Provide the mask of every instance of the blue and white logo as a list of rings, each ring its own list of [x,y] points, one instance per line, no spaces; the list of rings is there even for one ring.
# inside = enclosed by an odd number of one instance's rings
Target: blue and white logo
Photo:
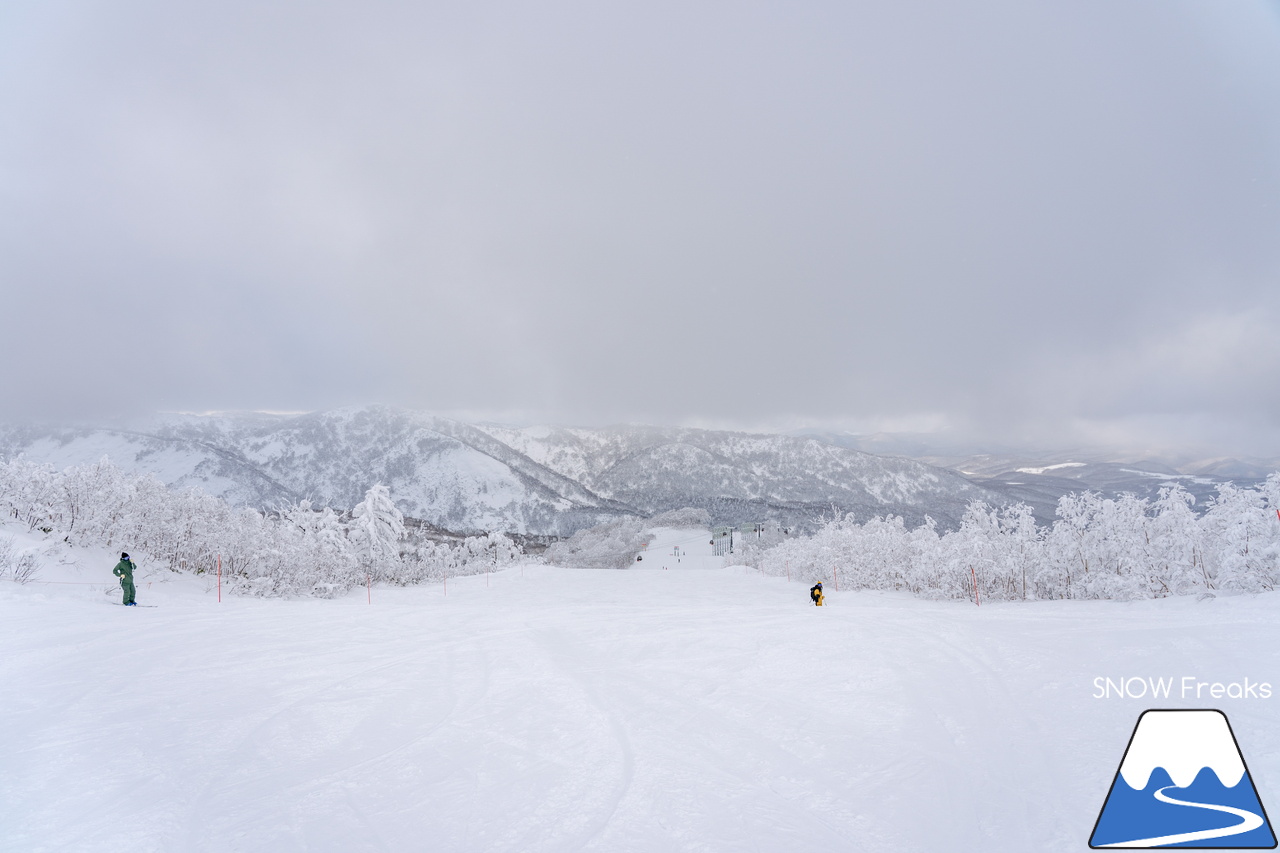
[[[1278,844],[1225,714],[1216,710],[1148,710],[1141,714],[1090,839],[1090,848],[1131,848],[1272,849]]]

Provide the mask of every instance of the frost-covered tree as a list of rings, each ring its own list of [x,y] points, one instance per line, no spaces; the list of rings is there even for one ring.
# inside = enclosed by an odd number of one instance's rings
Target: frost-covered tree
[[[813,581],[830,579],[834,570],[841,588],[901,589],[932,597],[971,598],[975,581],[983,599],[1080,598],[1130,599],[1159,597],[1216,589],[1259,591],[1280,588],[1280,520],[1274,512],[1280,503],[1280,475],[1273,475],[1259,490],[1223,485],[1203,516],[1195,516],[1192,496],[1176,484],[1162,489],[1154,502],[1128,494],[1112,499],[1088,492],[1064,496],[1059,502],[1057,522],[1045,529],[1036,525],[1027,506],[1017,505],[994,509],[978,502],[969,506],[958,530],[939,536],[930,524],[908,531],[898,518],[876,519],[860,524],[850,517],[830,522],[810,537],[790,539],[747,559],[764,571]]]
[[[1278,541],[1276,515],[1268,507],[1265,493],[1250,489],[1241,489],[1228,483],[1218,486],[1218,495],[1211,500],[1202,521],[1205,536],[1211,543],[1208,574],[1217,587],[1250,592],[1275,589],[1280,580],[1280,566],[1277,559]]]
[[[270,515],[231,504],[197,490],[173,491],[151,475],[127,475],[105,459],[96,464],[59,471],[19,459],[0,463],[0,522],[9,519],[74,544],[128,550],[142,566],[199,574],[212,571],[220,558],[224,587],[239,593],[276,596],[309,595],[332,597],[366,581],[358,545],[364,548],[365,563],[379,579],[408,583],[492,570],[522,557],[519,546],[501,534],[472,537],[455,545],[424,543],[402,557],[398,547],[406,529],[385,488],[374,487],[354,515],[350,540],[334,510],[303,501]]]
[[[567,540],[555,543],[548,548],[544,555],[546,561],[554,565],[589,568],[627,568],[633,563],[648,539],[648,522],[633,518],[623,518],[578,531]]]
[[[378,578],[387,564],[398,559],[400,542],[406,537],[403,516],[391,500],[389,489],[380,483],[369,489],[363,501],[353,508],[349,535],[361,564]]]
[[[760,538],[738,555],[767,572],[810,581],[837,579],[842,589],[902,590],[929,597],[968,599],[976,577],[983,600],[1047,598],[1143,598],[1221,590],[1253,592],[1280,588],[1280,476],[1278,472],[1254,490],[1225,484],[1197,517],[1192,497],[1178,485],[1167,486],[1154,502],[1128,495],[1112,499],[1088,492],[1063,497],[1053,525],[1038,528],[1027,507],[970,505],[958,530],[940,536],[931,522],[909,530],[899,517],[877,518],[860,524],[852,516],[833,520],[808,537]],[[62,471],[18,459],[0,463],[0,518],[73,544],[129,550],[143,565],[181,572],[206,573],[221,557],[226,587],[258,595],[336,595],[364,581],[365,567],[381,581],[412,583],[492,570],[521,558],[520,549],[500,533],[473,537],[454,543],[413,540],[404,549],[405,526],[385,487],[375,486],[353,513],[349,539],[334,511],[302,502],[270,516],[193,490],[178,493],[150,475],[126,475],[107,461]],[[572,566],[629,567],[649,535],[646,521],[623,519],[583,531],[547,550],[548,561]]]

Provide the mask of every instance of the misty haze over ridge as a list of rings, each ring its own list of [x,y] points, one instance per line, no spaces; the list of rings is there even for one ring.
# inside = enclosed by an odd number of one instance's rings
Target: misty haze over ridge
[[[744,525],[766,520],[803,530],[850,512],[859,520],[898,514],[912,527],[932,519],[944,529],[955,528],[968,503],[979,499],[993,506],[1027,502],[1043,524],[1052,521],[1059,496],[1089,490],[1154,497],[1160,488],[1178,483],[1205,505],[1222,481],[1253,486],[1275,469],[1235,460],[1202,460],[1198,469],[1181,471],[1156,459],[1118,461],[1112,456],[971,456],[954,463],[866,453],[856,445],[867,443],[884,449],[890,437],[838,435],[794,436],[649,426],[586,428],[476,424],[382,405],[294,415],[261,413],[173,414],[104,426],[0,426],[0,460],[19,458],[60,468],[94,463],[105,457],[129,472],[154,474],[173,489],[197,488],[237,503],[271,511],[305,498],[340,510],[354,507],[371,485],[386,484],[403,513],[454,534],[497,531],[539,536],[560,536],[619,517],[646,517],[690,506],[707,510],[716,524]]]
[[[640,422],[864,433],[942,430],[1034,446],[1193,448],[1204,455],[1273,458],[1280,448],[1280,289],[1280,13],[1267,2],[874,4],[583,4],[457,6],[389,2],[177,7],[148,0],[121,7],[13,2],[0,15],[0,108],[9,119],[0,138],[0,312],[11,320],[0,346],[0,421],[204,408],[326,410],[358,399],[471,414],[460,419],[589,423]]]

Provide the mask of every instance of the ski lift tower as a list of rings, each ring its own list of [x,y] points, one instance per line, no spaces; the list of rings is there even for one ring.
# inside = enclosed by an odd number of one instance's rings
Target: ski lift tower
[[[722,556],[733,553],[733,535],[736,528],[729,526],[723,526],[712,529],[712,537],[713,555],[718,556]]]

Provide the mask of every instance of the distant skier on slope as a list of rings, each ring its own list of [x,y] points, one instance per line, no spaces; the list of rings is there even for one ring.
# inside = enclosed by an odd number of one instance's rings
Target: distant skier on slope
[[[823,590],[821,581],[810,589],[810,596],[816,606],[823,606],[824,600]]]
[[[113,573],[119,580],[123,593],[123,605],[128,606],[136,606],[133,573],[136,567],[127,554],[122,552],[120,562],[113,568]]]

